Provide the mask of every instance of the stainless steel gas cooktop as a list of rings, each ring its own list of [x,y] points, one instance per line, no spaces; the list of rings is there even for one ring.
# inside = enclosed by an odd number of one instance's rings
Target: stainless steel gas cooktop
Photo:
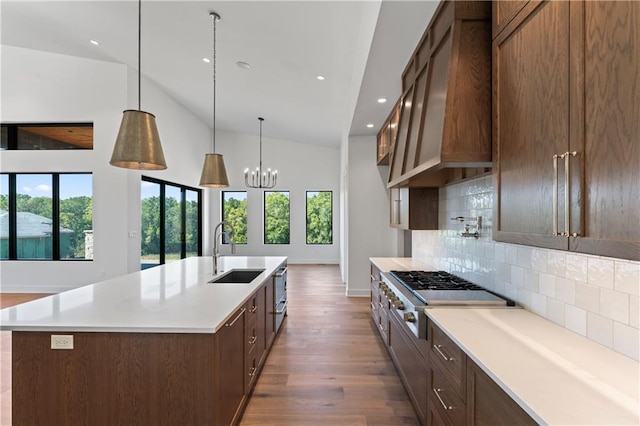
[[[464,279],[443,271],[390,271],[390,274],[416,297],[426,305],[491,305],[514,306],[514,302],[499,296],[479,286]]]

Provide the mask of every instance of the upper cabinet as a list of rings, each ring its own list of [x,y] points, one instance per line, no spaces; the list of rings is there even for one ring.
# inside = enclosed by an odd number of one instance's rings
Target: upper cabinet
[[[496,193],[493,236],[495,240],[627,259],[640,260],[640,121],[639,117],[640,105],[640,1],[593,2],[538,1],[522,2],[498,1],[494,7],[493,75],[494,93],[494,172]]]
[[[491,167],[491,3],[480,1],[442,1],[413,54],[402,76],[403,93],[399,101],[398,131],[393,144],[393,153],[390,160],[389,187],[416,186],[441,186],[459,175],[459,169]]]
[[[399,115],[399,101],[393,109],[378,133],[377,138],[377,165],[388,165],[394,142],[395,142],[398,125]]]

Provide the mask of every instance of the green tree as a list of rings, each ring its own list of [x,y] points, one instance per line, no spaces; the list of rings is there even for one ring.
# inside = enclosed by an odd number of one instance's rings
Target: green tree
[[[16,207],[18,212],[28,212],[48,218],[52,218],[52,197],[32,197],[26,194],[17,193],[16,196]]]
[[[187,257],[197,255],[198,247],[198,202],[191,200],[192,201],[187,200],[186,207],[186,226],[185,233]]]
[[[165,197],[165,254],[180,254],[181,250],[181,235],[182,231],[181,222],[181,205],[180,201],[172,197]]]
[[[233,242],[236,244],[247,244],[247,200],[231,197],[224,200],[223,213],[223,220],[228,222],[233,226],[234,230]]]
[[[0,195],[0,210],[8,211],[8,196],[6,195]]]
[[[319,192],[311,192],[307,193],[306,244],[332,244],[332,191],[321,191]]]
[[[157,196],[144,198],[141,203],[141,252],[142,256],[150,256],[159,255],[160,251],[160,198]]]
[[[265,192],[265,244],[290,244],[290,201],[288,192]]]
[[[79,196],[60,200],[60,226],[74,231],[70,243],[70,249],[69,256],[73,258],[85,258],[85,238],[84,231],[93,229],[92,216],[92,198],[87,196]]]

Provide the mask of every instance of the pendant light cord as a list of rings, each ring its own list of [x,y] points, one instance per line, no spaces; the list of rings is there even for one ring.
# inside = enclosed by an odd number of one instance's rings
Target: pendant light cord
[[[139,0],[138,27],[138,110],[141,110],[141,8],[142,0]]]
[[[216,34],[217,22],[220,18],[219,15],[212,12],[210,15],[213,20],[213,134],[212,138],[213,152],[214,154],[216,151],[216,119],[215,121],[216,113],[216,64],[217,60],[216,49]]]
[[[262,179],[262,123],[265,119],[261,117],[259,117],[260,125],[260,135],[259,154],[259,165],[260,179]]]

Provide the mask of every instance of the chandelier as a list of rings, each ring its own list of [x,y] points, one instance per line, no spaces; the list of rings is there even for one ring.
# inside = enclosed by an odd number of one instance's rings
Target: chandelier
[[[272,171],[269,167],[266,172],[263,172],[262,165],[262,123],[265,119],[259,116],[260,126],[260,135],[259,144],[260,148],[259,155],[259,166],[255,170],[250,172],[249,168],[246,168],[244,172],[245,181],[245,185],[250,188],[263,188],[267,189],[275,187],[277,180],[277,170]]]

